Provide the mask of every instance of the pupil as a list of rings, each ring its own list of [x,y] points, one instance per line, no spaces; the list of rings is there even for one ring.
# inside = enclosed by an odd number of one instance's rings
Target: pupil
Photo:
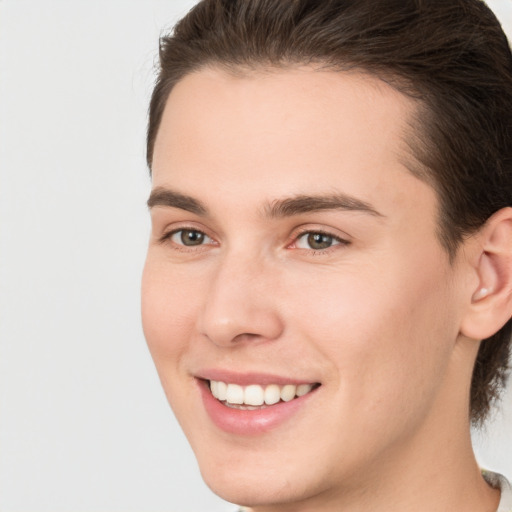
[[[181,240],[184,245],[190,246],[199,245],[203,242],[204,238],[204,234],[200,232],[196,231],[184,230],[181,234]]]
[[[331,246],[333,240],[331,236],[319,233],[313,233],[308,235],[308,243],[312,249],[325,249]]]

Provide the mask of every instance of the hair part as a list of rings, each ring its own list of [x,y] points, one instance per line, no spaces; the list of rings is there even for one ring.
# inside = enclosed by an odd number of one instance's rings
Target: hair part
[[[147,142],[147,160],[150,170],[155,141],[167,99],[174,85],[187,75],[208,66],[219,67],[232,72],[245,72],[257,69],[312,65],[335,70],[359,70],[377,76],[401,92],[417,100],[418,104],[407,141],[416,164],[409,167],[416,176],[432,186],[439,197],[439,239],[452,259],[463,240],[479,229],[494,212],[512,204],[512,57],[507,39],[496,18],[482,0],[292,0],[202,0],[175,27],[173,33],[160,39],[160,70],[150,103]],[[499,332],[481,343],[471,384],[470,415],[474,424],[482,424],[505,385],[508,373],[512,324],[510,320]]]

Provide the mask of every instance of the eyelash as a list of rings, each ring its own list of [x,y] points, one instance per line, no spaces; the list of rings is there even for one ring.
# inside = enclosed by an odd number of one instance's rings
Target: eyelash
[[[204,244],[194,245],[188,246],[184,244],[180,244],[172,241],[173,236],[183,232],[191,232],[199,234],[211,240],[214,240],[203,231],[194,227],[183,226],[178,229],[175,229],[163,234],[158,241],[163,244],[167,243],[171,243],[174,249],[183,252],[187,252],[196,251],[208,244]]]
[[[300,240],[307,235],[319,235],[332,239],[333,243],[326,248],[318,249],[308,248],[310,249],[294,247],[300,250],[308,251],[314,255],[323,255],[328,254],[338,246],[349,246],[351,242],[326,231],[311,229],[305,229],[294,235],[292,242],[287,245],[287,249],[296,245]],[[185,227],[187,226],[175,229],[163,235],[159,240],[160,243],[164,243],[171,242],[175,250],[185,252],[196,251],[206,245],[212,245],[200,243],[202,244],[188,246],[184,244],[180,244],[172,241],[172,237],[183,232],[192,232],[203,236],[213,241],[213,238],[202,231],[193,227]],[[215,242],[213,245],[217,245]]]
[[[346,246],[351,245],[349,241],[333,234],[329,232],[318,229],[305,229],[300,232],[294,236],[293,241],[288,247],[291,245],[296,245],[301,239],[307,235],[320,235],[332,239],[332,244],[325,248],[321,249],[312,249],[314,248],[304,249],[298,248],[299,250],[303,250],[310,251],[314,255],[324,255],[329,254],[339,246]]]

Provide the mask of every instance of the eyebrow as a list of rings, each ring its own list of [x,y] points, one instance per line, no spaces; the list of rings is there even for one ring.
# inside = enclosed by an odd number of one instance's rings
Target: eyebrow
[[[287,217],[324,210],[333,210],[354,211],[366,213],[375,216],[384,217],[373,206],[366,202],[351,196],[341,193],[314,196],[306,195],[299,195],[289,198],[273,201],[266,209],[266,215],[271,218]]]
[[[290,217],[302,214],[326,210],[337,210],[361,212],[380,217],[385,217],[370,204],[354,197],[341,193],[336,193],[325,195],[299,195],[282,199],[277,199],[264,207],[264,215],[269,218],[281,218]],[[164,187],[156,187],[151,193],[147,203],[149,208],[160,206],[178,208],[202,216],[208,216],[208,210],[202,202],[192,197]]]
[[[208,212],[207,208],[199,201],[190,196],[162,187],[157,187],[152,190],[149,198],[147,202],[147,205],[150,209],[156,206],[172,207],[188,211],[200,216],[206,216]]]

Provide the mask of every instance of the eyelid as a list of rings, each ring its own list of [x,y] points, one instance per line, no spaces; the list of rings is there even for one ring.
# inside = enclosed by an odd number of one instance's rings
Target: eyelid
[[[177,230],[171,231],[168,236],[168,239],[173,243],[177,245],[186,247],[190,248],[203,246],[206,245],[213,245],[210,243],[214,240],[204,232],[194,229],[181,228]],[[177,235],[184,232],[189,232],[197,233],[203,236],[202,243],[197,244],[188,245],[184,243],[181,243],[176,240]]]
[[[294,230],[286,244],[286,248],[299,250],[303,252],[320,253],[325,254],[337,249],[351,244],[350,235],[339,231],[338,229],[321,227],[317,225],[308,224],[298,227]],[[199,251],[208,247],[220,245],[211,231],[203,226],[199,226],[193,222],[187,222],[185,223],[174,223],[164,229],[162,234],[157,237],[157,242],[161,244],[171,244],[175,249],[185,251]],[[324,249],[308,249],[296,247],[297,241],[306,234],[320,234],[330,237],[338,243]],[[178,233],[185,230],[195,231],[204,234],[209,240],[209,242],[194,246],[189,246],[172,241],[171,238]]]
[[[158,242],[162,244],[169,243],[173,245],[176,248],[188,250],[200,250],[202,247],[214,245],[219,245],[215,238],[208,230],[201,226],[200,227],[191,223],[185,223],[183,224],[172,224],[164,229],[162,235],[158,236]],[[181,231],[188,231],[186,230],[201,233],[214,243],[207,243],[194,246],[187,246],[183,244],[179,244],[171,240],[173,236]]]
[[[351,241],[349,236],[345,234],[341,234],[339,230],[324,228],[326,227],[319,227],[312,225],[299,227],[291,236],[291,241],[287,244],[287,248],[296,249],[302,251],[309,251],[315,253],[326,253],[336,249],[339,246],[347,246],[351,244]],[[301,237],[308,234],[321,234],[333,238],[337,243],[325,249],[305,249],[293,247]]]

